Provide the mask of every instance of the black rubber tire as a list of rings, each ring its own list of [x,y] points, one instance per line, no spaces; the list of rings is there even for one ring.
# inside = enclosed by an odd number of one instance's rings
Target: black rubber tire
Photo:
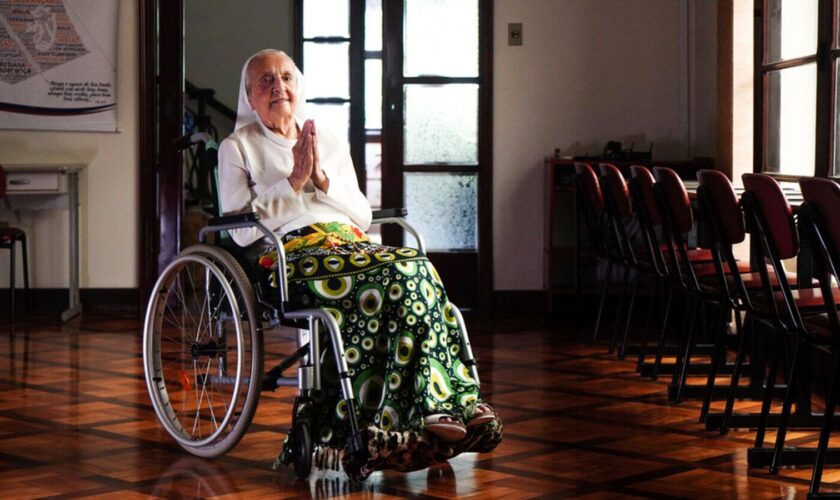
[[[312,464],[312,443],[308,425],[304,422],[296,421],[292,432],[293,440],[293,464],[296,476],[303,481],[308,478],[311,472]]]

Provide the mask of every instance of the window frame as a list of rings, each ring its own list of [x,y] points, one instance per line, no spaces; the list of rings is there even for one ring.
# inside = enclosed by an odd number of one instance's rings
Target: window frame
[[[755,0],[754,37],[754,133],[753,147],[754,171],[771,175],[781,181],[795,181],[802,176],[766,170],[766,150],[768,143],[768,138],[773,131],[769,129],[767,116],[769,105],[766,99],[769,76],[772,72],[813,63],[817,64],[816,89],[815,151],[813,175],[817,177],[829,177],[834,163],[834,143],[840,139],[833,137],[835,124],[834,109],[837,97],[835,93],[837,76],[835,68],[836,61],[840,60],[840,48],[835,47],[835,38],[833,34],[838,26],[837,15],[840,4],[840,0],[818,0],[817,45],[815,54],[767,63],[767,50],[770,33],[768,0]],[[835,176],[840,176],[840,170]]]
[[[361,192],[366,192],[367,179],[365,165],[365,145],[366,141],[364,125],[365,101],[364,90],[365,72],[364,68],[365,50],[364,44],[365,38],[364,20],[365,0],[347,0],[349,4],[349,37],[323,37],[303,38],[303,0],[294,0],[294,33],[296,61],[299,68],[306,76],[304,50],[305,43],[349,43],[349,99],[331,97],[307,98],[307,103],[318,104],[335,104],[350,103],[350,112],[349,137],[350,151]],[[362,127],[353,126],[362,122]]]

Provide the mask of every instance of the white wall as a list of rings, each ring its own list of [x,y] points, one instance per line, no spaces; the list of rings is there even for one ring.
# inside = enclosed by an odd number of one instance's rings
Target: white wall
[[[138,122],[138,2],[134,0],[121,0],[119,7],[118,62],[117,75],[117,118],[119,133],[91,133],[14,131],[0,130],[0,163],[52,163],[61,162],[86,163],[89,167],[80,175],[81,273],[81,287],[135,287],[137,280],[137,234]],[[24,229],[30,241],[31,286],[46,288],[66,287],[68,278],[67,211],[24,212],[16,213],[1,211],[0,219]],[[0,286],[8,287],[8,260],[4,251],[0,259]],[[18,266],[18,286],[22,286],[21,266]]]
[[[559,147],[562,155],[599,154],[608,140],[621,140],[627,148],[635,141],[635,150],[645,150],[654,142],[654,160],[681,160],[696,156],[714,156],[715,147],[715,22],[716,2],[691,2],[680,0],[495,0],[494,39],[494,285],[497,290],[533,290],[542,288],[543,158]],[[513,22],[523,22],[523,46],[507,46],[507,24]]]
[[[185,0],[185,78],[200,88],[211,88],[216,90],[215,98],[236,112],[240,74],[243,63],[250,55],[264,48],[272,48],[283,50],[292,55],[294,48],[293,0],[242,0],[234,2],[227,0]],[[232,130],[233,125],[214,113],[211,118],[219,130],[221,140]],[[188,105],[195,109],[194,104],[188,101]]]

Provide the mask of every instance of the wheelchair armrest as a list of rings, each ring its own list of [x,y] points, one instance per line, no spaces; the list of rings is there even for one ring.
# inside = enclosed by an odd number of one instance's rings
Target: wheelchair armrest
[[[371,224],[381,224],[394,223],[399,225],[415,239],[418,248],[422,253],[426,252],[424,239],[418,232],[405,218],[408,212],[406,208],[393,208],[374,211]]]
[[[384,209],[373,211],[372,216],[372,223],[376,223],[378,220],[392,218],[401,218],[407,216],[407,208],[396,208]]]
[[[250,223],[255,222],[259,220],[259,214],[255,212],[239,214],[211,218],[208,222],[208,226],[226,226],[235,224]]]

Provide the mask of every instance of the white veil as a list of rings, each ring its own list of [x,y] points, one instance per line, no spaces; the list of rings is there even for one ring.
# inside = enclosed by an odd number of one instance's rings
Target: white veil
[[[275,49],[264,49],[249,57],[243,66],[241,73],[235,130],[248,125],[259,120],[258,116],[249,103],[245,84],[248,66],[252,59],[271,53],[281,54],[292,59],[285,52]],[[305,118],[303,111],[305,104],[305,81],[303,75],[295,63],[295,69],[297,101],[295,111],[295,117],[301,123]]]

